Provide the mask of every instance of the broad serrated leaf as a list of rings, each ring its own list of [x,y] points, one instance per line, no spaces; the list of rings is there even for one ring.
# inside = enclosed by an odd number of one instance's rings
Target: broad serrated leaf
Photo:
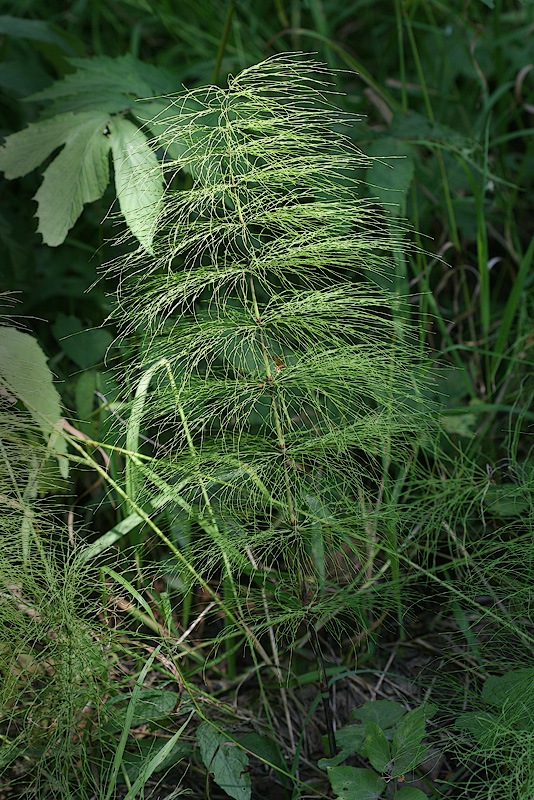
[[[208,770],[214,777],[215,782],[231,797],[237,800],[250,800],[251,794],[251,782],[248,770],[248,755],[236,745],[230,738],[219,732],[208,723],[202,723],[197,730],[197,737],[203,762]]]
[[[359,751],[365,740],[365,728],[361,725],[349,725],[338,729],[335,733],[335,737],[339,750],[337,754],[330,758],[323,758],[319,760],[318,765],[321,769],[326,769],[338,766],[339,764]]]
[[[426,711],[424,705],[408,713],[398,724],[394,734],[391,751],[395,763],[391,774],[395,776],[402,774],[413,768],[423,760],[428,750],[426,746],[420,744],[425,734],[425,727]]]
[[[108,120],[108,115],[103,113],[87,113],[78,117],[85,117],[80,125],[72,130],[65,142],[65,146],[59,154],[45,171],[42,184],[34,198],[38,203],[39,232],[43,235],[43,242],[51,246],[57,246],[63,242],[68,232],[80,215],[85,203],[92,202],[101,197],[109,181],[109,171],[108,154],[110,143],[108,138],[104,133]]]
[[[393,739],[393,757],[402,750],[415,747],[420,743],[424,736],[425,732],[425,711],[424,706],[420,706],[405,715],[398,724]]]
[[[414,769],[426,759],[428,752],[428,747],[425,745],[419,745],[407,750],[403,750],[401,754],[399,754],[393,762],[389,771],[390,775],[393,777],[397,777],[405,774],[405,773]]]
[[[129,227],[146,251],[152,252],[152,244],[157,220],[161,209],[163,190],[163,182],[160,168],[155,154],[148,144],[147,139],[137,126],[128,120],[117,118],[110,122],[111,141],[115,173],[116,190],[121,210]]]
[[[103,131],[109,117],[100,115],[96,119],[94,113],[78,114],[66,113],[48,120],[32,123],[25,129],[7,136],[4,144],[0,150],[0,169],[8,180],[23,176],[40,166],[45,159],[77,133],[79,129],[91,124],[93,120]]]
[[[28,101],[36,102],[51,101],[51,105],[43,111],[44,115],[50,116],[67,111],[80,112],[90,110],[98,110],[113,113],[126,111],[137,99],[168,93],[176,89],[176,80],[167,70],[143,63],[130,54],[116,58],[105,56],[97,56],[90,58],[72,58],[67,60],[76,70],[50,86],[28,97]]]
[[[386,786],[386,782],[373,771],[349,766],[333,767],[328,770],[328,776],[334,793],[341,800],[375,800],[380,797]]]
[[[21,401],[36,421],[51,449],[58,457],[59,468],[63,477],[68,477],[68,460],[64,457],[67,453],[66,442],[62,437],[57,435],[57,427],[61,418],[60,397],[53,384],[52,374],[47,364],[45,355],[33,337],[15,328],[3,326],[0,330],[0,382],[9,393]]]
[[[360,720],[365,723],[374,722],[383,730],[394,725],[407,713],[405,708],[393,701],[385,700],[379,700],[375,701],[366,701],[362,707],[353,710],[352,717]]]
[[[348,725],[336,731],[335,736],[336,742],[339,747],[346,755],[345,757],[355,754],[363,745],[365,738],[365,727],[361,725]]]
[[[390,746],[381,728],[375,722],[368,722],[366,728],[366,736],[365,743],[367,756],[373,767],[380,773],[385,773],[390,762],[391,758]]]

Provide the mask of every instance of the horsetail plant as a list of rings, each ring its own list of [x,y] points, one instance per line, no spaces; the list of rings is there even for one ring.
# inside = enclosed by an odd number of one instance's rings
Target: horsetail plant
[[[387,278],[402,236],[371,200],[363,198],[357,173],[370,162],[350,141],[350,117],[332,106],[330,76],[324,66],[302,56],[276,56],[229,79],[227,90],[210,86],[163,99],[159,115],[146,122],[163,154],[166,187],[157,215],[147,207],[147,218],[154,219],[151,245],[111,266],[121,274],[115,316],[133,353],[127,384],[139,387],[132,407],[127,468],[129,491],[139,505],[165,493],[171,508],[193,520],[191,537],[182,543],[184,553],[204,579],[220,581],[227,610],[228,670],[239,638],[245,636],[254,651],[266,631],[291,638],[303,630],[316,659],[332,754],[335,746],[318,625],[359,619],[364,609],[388,608],[398,602],[399,570],[388,532],[391,515],[384,486],[406,475],[425,436],[427,416],[419,395],[419,370],[398,296],[379,287],[372,276]],[[158,444],[154,458],[136,457],[133,442],[142,426]],[[186,171],[188,189],[175,189],[177,172]],[[162,179],[152,171],[146,181]]]

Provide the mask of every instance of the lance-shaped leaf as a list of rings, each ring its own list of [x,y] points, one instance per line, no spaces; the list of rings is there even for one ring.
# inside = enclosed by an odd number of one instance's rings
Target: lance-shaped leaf
[[[231,797],[237,800],[250,800],[251,794],[251,781],[248,769],[248,755],[226,736],[215,729],[208,723],[202,723],[197,730],[197,738],[200,748],[202,759],[209,772],[213,774],[215,782]]]
[[[391,759],[390,746],[381,728],[375,722],[368,722],[366,728],[366,753],[372,765],[378,772],[383,773],[387,772],[388,765]]]
[[[16,38],[23,38],[56,45],[66,52],[74,53],[73,49],[68,43],[61,32],[56,32],[49,22],[42,20],[27,19],[3,14],[0,18],[0,34]]]
[[[38,424],[49,447],[58,457],[59,468],[64,478],[68,477],[68,462],[65,456],[67,451],[65,440],[57,434],[57,426],[61,417],[60,397],[53,384],[52,375],[46,361],[45,355],[33,337],[13,327],[4,326],[0,328],[0,384],[3,388],[3,392],[12,395],[22,402]]]
[[[65,145],[59,154],[45,171],[43,182],[34,198],[38,203],[39,230],[45,243],[55,247],[63,242],[69,230],[80,215],[84,204],[98,199],[103,193],[109,180],[108,151],[111,143],[104,133],[110,116],[104,112],[87,112],[82,114],[62,114],[52,119],[30,124],[27,128],[8,137],[4,146],[0,151],[0,168],[8,179],[23,176],[37,167],[60,146]]]
[[[128,226],[146,251],[152,252],[152,245],[156,224],[161,208],[163,185],[161,171],[155,154],[149,146],[145,135],[130,121],[120,118],[110,121],[111,141],[114,164],[116,189],[120,207]]]

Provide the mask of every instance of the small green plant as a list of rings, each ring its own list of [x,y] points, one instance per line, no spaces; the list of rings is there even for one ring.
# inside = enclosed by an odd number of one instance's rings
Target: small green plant
[[[335,757],[319,760],[319,766],[326,769],[334,793],[341,800],[371,800],[394,797],[398,800],[423,800],[427,797],[421,790],[406,783],[406,776],[425,760],[428,754],[428,747],[421,743],[426,734],[426,722],[437,712],[437,707],[428,703],[408,712],[398,703],[387,700],[367,701],[362,707],[355,710],[352,716],[358,722],[343,727],[336,732],[336,741],[340,750]],[[356,754],[368,760],[374,769],[358,768],[341,763]]]

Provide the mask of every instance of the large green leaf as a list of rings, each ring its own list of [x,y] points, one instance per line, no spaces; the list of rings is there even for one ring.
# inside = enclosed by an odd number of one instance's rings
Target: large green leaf
[[[415,767],[425,757],[428,748],[420,743],[425,734],[425,707],[421,706],[406,714],[399,722],[394,734],[392,746],[392,755],[395,760],[393,775],[400,775]]]
[[[372,765],[378,772],[383,773],[387,772],[388,767],[391,757],[390,746],[381,728],[375,722],[368,722],[366,728],[366,741],[365,739],[367,757],[368,757]]]
[[[77,70],[28,98],[31,102],[53,101],[44,113],[47,117],[68,111],[78,112],[92,110],[106,111],[110,113],[126,111],[137,98],[151,97],[171,92],[177,88],[175,78],[166,70],[141,62],[130,54],[116,58],[98,56],[90,58],[72,58],[67,60]]]
[[[415,787],[409,786],[405,786],[397,792],[395,796],[395,800],[427,800],[427,796],[419,789]]]
[[[0,169],[8,180],[23,176],[35,169],[55,150],[67,141],[70,137],[76,133],[79,127],[94,118],[94,114],[75,115],[71,113],[66,113],[50,119],[29,124],[25,129],[7,136],[4,144],[0,150]],[[102,126],[103,129],[107,121],[107,115]]]
[[[53,119],[31,124],[25,129],[8,137],[0,153],[0,168],[8,179],[23,176],[37,167],[60,146],[65,145],[59,154],[45,171],[43,182],[34,198],[38,203],[39,230],[45,243],[55,246],[63,242],[68,232],[81,213],[84,204],[98,199],[103,193],[109,180],[108,151],[111,145],[108,137],[104,135],[109,118],[105,112],[87,112],[76,115],[69,113],[57,116]]]
[[[387,700],[379,700],[375,701],[368,701],[362,706],[353,710],[352,715],[353,719],[361,719],[364,723],[371,722],[376,723],[383,730],[396,724],[406,713],[406,709],[396,702]]]
[[[21,401],[33,417],[40,428],[50,448],[58,457],[59,468],[64,478],[68,477],[68,462],[65,456],[67,451],[65,440],[57,434],[57,426],[61,417],[60,397],[53,384],[51,372],[47,364],[45,355],[33,337],[13,327],[2,326],[0,330],[0,383],[8,393]]]
[[[385,780],[379,777],[374,771],[366,769],[356,768],[349,766],[340,766],[328,769],[328,775],[334,794],[341,800],[375,800],[380,797],[386,786]]]
[[[323,758],[319,760],[318,764],[321,769],[326,769],[337,766],[344,760],[358,752],[364,743],[365,737],[365,727],[361,725],[348,725],[338,729],[335,733],[335,737],[339,750],[337,754],[330,758]]]
[[[160,212],[163,192],[163,183],[162,176],[155,153],[149,146],[146,137],[137,126],[128,120],[116,117],[109,124],[115,173],[116,190],[121,210],[130,229],[145,249],[151,253],[156,222]]]
[[[200,748],[202,760],[209,772],[213,774],[215,782],[231,797],[237,800],[250,800],[251,794],[251,782],[248,770],[248,755],[225,735],[219,732],[208,723],[202,723],[197,731],[197,738]]]
[[[284,759],[276,742],[269,737],[254,733],[249,733],[239,738],[239,742],[261,760],[267,762],[275,767],[279,767],[281,771],[289,772],[289,768]],[[286,777],[282,774],[278,774],[279,778],[285,786],[287,782]]]
[[[101,197],[109,181],[109,166],[108,159],[109,141],[104,132],[108,115],[95,113],[67,139],[64,148],[44,173],[43,183],[34,198],[38,201],[39,230],[45,243],[54,246],[62,244],[68,232],[80,215],[84,204],[95,200]]]

